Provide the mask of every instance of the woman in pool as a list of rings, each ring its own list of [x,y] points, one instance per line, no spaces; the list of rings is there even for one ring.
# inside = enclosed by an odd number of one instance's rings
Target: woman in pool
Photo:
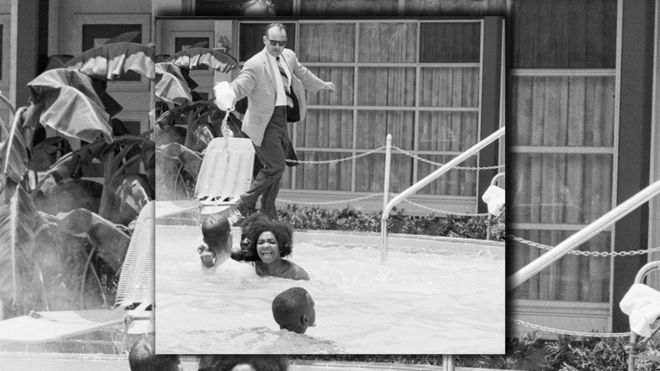
[[[286,224],[274,221],[268,221],[258,220],[251,224],[248,238],[250,241],[250,250],[255,251],[258,257],[255,263],[255,270],[258,276],[271,276],[299,280],[309,280],[309,274],[302,268],[289,260],[281,258],[288,256],[292,251],[292,229]]]

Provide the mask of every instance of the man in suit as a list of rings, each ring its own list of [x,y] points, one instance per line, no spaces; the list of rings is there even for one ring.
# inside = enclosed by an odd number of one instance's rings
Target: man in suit
[[[263,165],[253,180],[250,189],[242,195],[237,209],[239,219],[254,212],[258,197],[261,196],[261,211],[273,219],[277,218],[275,200],[279,191],[280,180],[285,169],[286,145],[290,145],[287,132],[287,106],[291,116],[299,113],[299,121],[303,120],[306,112],[305,89],[315,92],[321,90],[335,91],[335,84],[321,80],[300,63],[292,50],[285,48],[287,37],[284,26],[280,23],[272,23],[266,27],[263,37],[264,49],[246,61],[240,74],[229,84],[237,101],[247,96],[248,107],[243,119],[242,130],[253,142],[256,155]],[[298,111],[292,111],[297,97]]]

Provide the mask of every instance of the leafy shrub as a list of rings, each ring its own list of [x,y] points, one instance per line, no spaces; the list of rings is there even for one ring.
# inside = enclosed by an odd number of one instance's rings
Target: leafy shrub
[[[374,212],[368,212],[348,206],[338,210],[325,209],[318,206],[307,207],[289,203],[286,207],[278,209],[278,215],[281,221],[288,223],[295,229],[310,230],[339,230],[369,232],[380,232],[382,211]],[[393,233],[418,234],[479,239],[487,239],[488,217],[480,216],[466,216],[444,215],[440,216],[433,214],[426,216],[416,216],[406,215],[405,210],[395,208],[388,221],[388,232]],[[491,229],[492,235],[491,239],[504,240],[504,222],[503,217],[496,220]]]
[[[611,371],[627,369],[629,343],[627,338],[578,338],[571,336],[560,336],[557,340],[547,341],[538,340],[535,335],[527,335],[520,339],[513,338],[508,340],[505,355],[496,355],[488,356],[482,355],[457,357],[456,364],[462,367],[540,371],[550,370],[573,371],[588,371],[597,370]],[[660,344],[653,340],[643,344],[638,351],[645,355],[657,358],[660,357]],[[641,358],[637,358],[635,364],[635,371],[648,371],[660,369],[660,364],[656,361]]]

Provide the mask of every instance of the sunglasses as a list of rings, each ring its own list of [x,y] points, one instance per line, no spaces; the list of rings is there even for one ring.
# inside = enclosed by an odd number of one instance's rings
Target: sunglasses
[[[270,43],[271,46],[278,46],[278,45],[283,47],[286,46],[287,41],[284,41],[272,40],[267,37],[266,38]]]

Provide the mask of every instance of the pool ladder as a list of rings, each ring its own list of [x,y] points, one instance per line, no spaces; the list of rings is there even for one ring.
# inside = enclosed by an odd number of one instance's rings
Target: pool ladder
[[[387,224],[390,213],[394,206],[395,206],[405,199],[414,194],[427,185],[454,168],[459,164],[475,154],[488,145],[504,136],[506,127],[502,127],[494,132],[441,167],[402,192],[396,196],[386,204],[384,206],[381,221],[381,236],[382,240],[381,259],[382,265],[387,261],[388,249],[388,237]],[[385,173],[387,178],[390,171],[390,158],[389,153],[386,156]],[[389,181],[385,180],[384,192],[385,198],[389,193]],[[388,136],[388,142],[392,138]],[[390,146],[388,144],[387,152]]]

